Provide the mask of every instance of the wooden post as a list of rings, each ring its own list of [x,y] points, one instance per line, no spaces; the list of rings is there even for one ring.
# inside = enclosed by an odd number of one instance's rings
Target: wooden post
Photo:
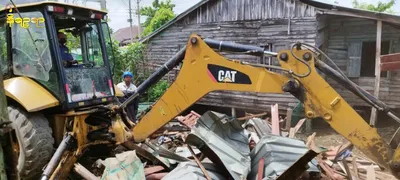
[[[236,109],[232,107],[231,109],[231,113],[232,117],[236,118]]]
[[[375,81],[374,92],[374,96],[378,98],[379,94],[380,82],[380,73],[381,75],[380,67],[380,63],[381,47],[381,43],[382,25],[382,21],[378,20],[380,21],[377,21],[377,27],[376,46],[376,53],[375,72]],[[377,111],[374,107],[372,107],[370,119],[370,125],[374,126],[376,125]]]
[[[272,134],[276,135],[280,135],[280,131],[279,118],[279,113],[278,104],[274,104],[276,105],[271,105],[271,118],[272,130]]]

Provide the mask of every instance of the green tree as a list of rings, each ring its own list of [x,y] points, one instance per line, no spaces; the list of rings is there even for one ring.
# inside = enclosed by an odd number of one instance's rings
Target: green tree
[[[142,98],[142,102],[154,102],[156,101],[162,96],[169,86],[168,82],[165,80],[161,80],[152,87],[148,90],[147,95]]]
[[[378,12],[394,13],[392,9],[391,8],[395,5],[395,1],[397,0],[390,0],[390,1],[385,3],[385,2],[378,1],[377,4],[377,5],[365,3],[360,2],[357,0],[353,0],[352,3],[354,8],[363,9]]]
[[[166,0],[165,2],[161,1],[161,2],[158,0],[154,0],[151,6],[142,7],[140,10],[140,15],[144,16],[148,16],[147,17],[145,21],[142,25],[144,27],[145,27],[149,26],[151,21],[155,15],[157,11],[161,9],[162,8],[168,9],[172,11],[173,13],[173,7],[174,9],[175,5],[171,3],[171,0]]]
[[[150,23],[145,29],[143,33],[144,36],[146,36],[152,32],[159,28],[166,23],[175,17],[175,15],[172,10],[166,8],[162,8],[160,9],[159,9],[151,20]]]
[[[118,48],[118,42],[114,41],[113,45],[114,51],[115,60],[114,81],[117,82],[121,81],[122,75],[124,71],[130,71],[135,74],[138,74],[138,70],[141,63],[143,63],[144,59],[143,52],[145,46],[141,43],[137,42],[130,44],[126,47]]]

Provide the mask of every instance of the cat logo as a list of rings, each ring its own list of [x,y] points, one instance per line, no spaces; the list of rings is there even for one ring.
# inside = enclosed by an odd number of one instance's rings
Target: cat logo
[[[237,71],[232,71],[226,70],[228,71],[220,70],[218,72],[218,81],[221,82],[235,82],[235,78]]]

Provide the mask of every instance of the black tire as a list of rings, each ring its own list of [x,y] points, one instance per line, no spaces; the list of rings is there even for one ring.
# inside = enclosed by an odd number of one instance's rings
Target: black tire
[[[42,172],[43,167],[48,163],[51,158],[54,151],[54,139],[52,136],[52,129],[50,128],[48,120],[44,117],[42,113],[27,113],[24,109],[14,107],[10,106],[12,107],[8,107],[8,111],[13,130],[18,141],[19,153],[14,151],[13,156],[17,155],[18,157],[17,167],[12,167],[13,171],[18,175],[19,179],[30,179],[37,178]]]

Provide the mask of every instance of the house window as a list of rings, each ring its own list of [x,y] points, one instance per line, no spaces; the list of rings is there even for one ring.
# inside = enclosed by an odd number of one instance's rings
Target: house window
[[[364,42],[349,42],[348,49],[347,48],[348,53],[347,64],[347,73],[348,77],[375,77],[375,65],[376,41],[366,41]],[[381,41],[381,55],[389,54],[390,45],[390,41]],[[381,77],[387,77],[387,72],[381,72]]]
[[[376,51],[376,42],[374,41],[372,42],[364,42],[363,41],[362,46],[361,63],[360,76],[365,77],[375,77],[375,73]],[[389,54],[390,41],[382,41],[381,44],[381,55]],[[387,77],[387,72],[385,71],[386,72],[381,72],[381,77]]]

